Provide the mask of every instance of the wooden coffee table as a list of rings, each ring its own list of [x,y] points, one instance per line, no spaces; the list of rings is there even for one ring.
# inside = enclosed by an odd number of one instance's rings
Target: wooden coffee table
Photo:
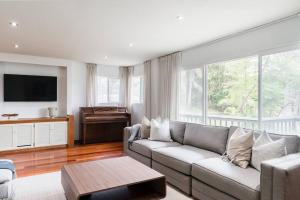
[[[102,199],[123,199],[121,200],[130,199],[160,199],[166,197],[166,181],[165,176],[129,157],[125,156],[125,157],[114,158],[75,164],[65,165],[61,171],[61,180],[66,196],[68,200],[78,200],[87,199],[91,200]]]

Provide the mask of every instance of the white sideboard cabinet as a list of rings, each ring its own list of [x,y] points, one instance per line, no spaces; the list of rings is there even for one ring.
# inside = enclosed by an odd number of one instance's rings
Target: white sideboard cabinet
[[[73,116],[69,116],[65,118],[57,118],[53,119],[49,118],[25,119],[15,120],[0,121],[0,151],[4,151],[35,148],[40,147],[48,147],[62,145],[66,145],[70,146],[70,147],[74,145],[74,141],[73,130],[74,120]]]

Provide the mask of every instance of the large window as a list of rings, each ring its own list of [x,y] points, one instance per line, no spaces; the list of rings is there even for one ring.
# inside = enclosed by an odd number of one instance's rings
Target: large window
[[[203,122],[203,72],[202,68],[198,68],[194,69],[184,70],[180,72],[180,78],[179,101],[179,116],[181,121],[196,122],[201,123],[199,122]]]
[[[258,61],[256,57],[252,58],[248,58],[232,61],[208,65],[208,111],[209,115],[222,115],[226,116],[247,117],[257,117],[258,107]]]
[[[262,59],[262,121],[262,128],[270,131],[291,133],[299,131],[300,111],[300,49],[295,51],[291,51],[269,55],[263,56]]]
[[[131,82],[131,102],[134,103],[143,103],[144,90],[143,81],[143,76],[133,76]]]
[[[120,79],[115,78],[111,78],[102,76],[98,76],[98,80],[97,78],[98,84],[98,99],[97,97],[98,102],[96,103],[101,104],[114,105],[118,105],[119,101],[120,80]]]
[[[208,120],[211,124],[217,120],[221,123],[218,125],[223,125],[231,122],[230,118],[240,119],[244,121],[248,120],[250,122],[257,119],[258,115],[258,57],[251,57],[237,60],[213,64],[207,66],[208,74]]]
[[[292,134],[299,134],[300,128],[300,50],[295,50],[260,56],[256,56],[206,65],[203,71],[201,68],[189,70],[184,70],[180,72],[179,118],[180,120],[200,123],[204,122],[211,125],[231,126],[232,125],[255,129],[266,130],[270,132]]]

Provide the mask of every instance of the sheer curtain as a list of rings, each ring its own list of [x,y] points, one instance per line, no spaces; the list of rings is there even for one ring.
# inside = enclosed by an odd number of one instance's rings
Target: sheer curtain
[[[87,106],[95,106],[97,102],[96,100],[97,96],[97,65],[92,63],[88,63],[86,64],[87,70],[87,76],[86,93],[86,98]]]
[[[147,60],[149,61],[144,62],[144,108],[145,116],[149,119],[151,119],[151,60]]]
[[[160,116],[164,118],[175,119],[177,118],[178,107],[178,103],[177,99],[178,95],[179,70],[178,69],[181,63],[181,52],[179,52],[164,56],[159,58],[159,68],[160,92],[159,102],[160,106]]]
[[[131,82],[133,74],[134,68],[130,66],[131,67],[119,67],[120,85],[120,92],[119,96],[120,100],[120,105],[123,106],[127,107],[128,110],[131,111]]]

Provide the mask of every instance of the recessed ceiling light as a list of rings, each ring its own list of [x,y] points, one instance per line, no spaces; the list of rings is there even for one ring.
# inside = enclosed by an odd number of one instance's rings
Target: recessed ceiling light
[[[14,28],[18,26],[18,23],[16,21],[12,21],[8,24],[10,24],[10,26]]]
[[[20,46],[18,44],[15,44],[14,46],[17,50]]]
[[[133,47],[135,45],[133,43],[129,43],[129,47]]]
[[[108,58],[108,56],[104,56],[104,59],[107,60]]]
[[[178,21],[181,21],[185,18],[181,15],[177,15],[176,18]]]

